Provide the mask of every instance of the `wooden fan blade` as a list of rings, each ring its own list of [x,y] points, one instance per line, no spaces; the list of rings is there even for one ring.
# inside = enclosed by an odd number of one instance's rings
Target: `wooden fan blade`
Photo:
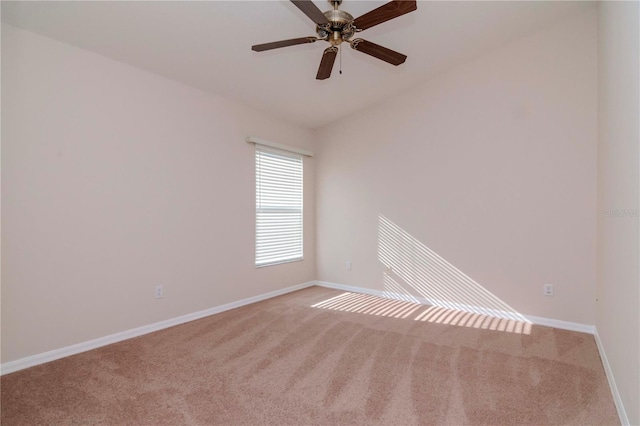
[[[315,42],[318,39],[315,37],[301,37],[303,38],[298,38],[278,41],[274,42],[266,43],[252,46],[251,49],[258,52],[274,49],[296,45]]]
[[[331,74],[338,50],[335,46],[332,46],[326,49],[325,48],[322,58],[317,74],[316,79],[323,80],[329,78]]]
[[[296,6],[306,15],[314,22],[319,25],[330,23],[326,17],[320,9],[310,0],[290,0]]]
[[[356,39],[351,42],[351,47],[356,50],[367,54],[382,60],[396,66],[405,62],[407,56],[398,52],[392,50],[376,44],[362,39]]]
[[[416,0],[393,0],[355,19],[353,24],[361,31],[379,24],[413,11],[417,10],[417,4]]]

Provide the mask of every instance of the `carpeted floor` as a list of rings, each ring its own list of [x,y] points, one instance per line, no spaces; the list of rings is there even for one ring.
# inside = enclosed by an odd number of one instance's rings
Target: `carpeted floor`
[[[548,424],[605,425],[619,423],[595,342],[591,335],[543,327],[502,323],[440,310],[427,312],[428,307],[314,287],[1,377],[1,425],[71,424],[228,425],[386,424],[390,425],[439,424],[544,425]]]

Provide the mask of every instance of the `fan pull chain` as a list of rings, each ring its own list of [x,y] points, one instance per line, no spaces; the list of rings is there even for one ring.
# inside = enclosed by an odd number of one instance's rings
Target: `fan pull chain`
[[[339,74],[342,75],[342,47],[340,44],[339,48],[340,58]]]

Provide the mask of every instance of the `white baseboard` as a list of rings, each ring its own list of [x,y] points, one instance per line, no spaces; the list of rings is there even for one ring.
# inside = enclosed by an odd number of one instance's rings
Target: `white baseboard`
[[[560,329],[585,333],[590,334],[594,334],[595,330],[595,326],[586,324],[572,322],[529,315],[524,315],[532,324]]]
[[[559,320],[496,310],[458,304],[448,304],[453,305],[453,309],[457,309],[470,312],[502,318],[526,321],[536,325],[546,326],[561,329],[586,333],[590,334],[594,334],[595,326]],[[411,301],[422,304],[442,306],[442,305],[421,297],[408,296],[390,292],[346,285],[323,281],[316,281],[315,284],[319,286],[340,290],[400,300]]]
[[[596,343],[605,372],[616,408],[622,425],[625,426],[630,425],[630,422],[623,404],[609,363],[605,352],[604,347],[596,328],[594,331],[594,335]]]
[[[328,288],[359,293],[382,297],[382,291],[359,287],[340,284],[324,281],[315,281],[315,285]]]
[[[128,339],[164,329],[226,311],[261,301],[305,288],[315,285],[314,281],[292,286],[255,296],[226,304],[189,314],[117,333],[62,348],[0,364],[0,376],[27,368],[97,348]]]

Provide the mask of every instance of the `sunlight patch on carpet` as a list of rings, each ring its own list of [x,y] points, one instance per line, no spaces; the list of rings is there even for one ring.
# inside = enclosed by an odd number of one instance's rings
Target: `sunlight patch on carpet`
[[[432,323],[522,334],[530,334],[532,325],[530,322],[498,317],[477,313],[463,311],[436,306],[431,306],[411,301],[390,299],[364,294],[349,292],[345,292],[339,295],[312,305],[313,308],[372,315]]]

